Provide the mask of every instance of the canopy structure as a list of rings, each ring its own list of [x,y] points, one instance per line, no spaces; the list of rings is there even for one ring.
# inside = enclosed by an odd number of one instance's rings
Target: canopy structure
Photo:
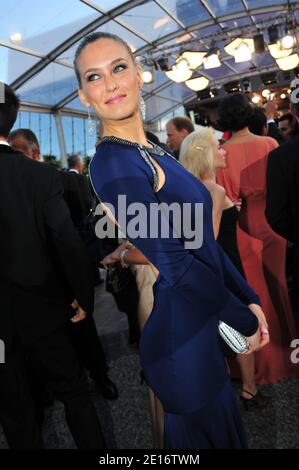
[[[220,50],[221,67],[206,69],[201,66],[193,72],[193,76],[201,75],[207,78],[212,86],[220,86],[236,77],[248,76],[266,71],[274,71],[280,69],[267,48],[270,41],[267,33],[269,26],[276,25],[281,30],[287,28],[287,22],[291,14],[297,21],[299,13],[299,2],[271,0],[130,0],[125,2],[118,0],[52,0],[46,3],[35,0],[15,0],[1,4],[1,15],[0,38],[0,80],[10,84],[21,98],[22,110],[17,126],[34,128],[42,141],[47,135],[47,153],[53,153],[65,159],[66,154],[79,150],[86,154],[92,146],[86,135],[86,108],[81,104],[77,94],[77,85],[72,63],[76,48],[83,36],[94,31],[103,31],[116,34],[126,40],[144,67],[152,71],[155,80],[143,86],[143,93],[147,108],[147,122],[152,126],[174,113],[183,113],[182,107],[196,97],[196,93],[183,83],[177,83],[169,79],[164,71],[158,65],[161,58],[168,57],[171,66],[183,50],[209,51],[213,46]],[[250,60],[238,64],[223,48],[236,37],[250,37],[263,33],[266,47],[263,52],[253,53]]]

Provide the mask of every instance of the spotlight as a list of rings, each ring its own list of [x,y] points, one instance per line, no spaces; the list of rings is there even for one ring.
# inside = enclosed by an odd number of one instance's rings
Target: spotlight
[[[281,46],[285,49],[290,49],[294,47],[295,43],[295,37],[293,35],[287,34],[281,40]]]
[[[233,93],[241,91],[240,81],[234,81],[226,84],[224,84],[224,88],[227,93]]]
[[[268,72],[270,73],[261,74],[261,80],[264,85],[269,85],[277,83],[277,76],[276,72]]]
[[[254,43],[254,48],[256,53],[262,53],[265,51],[265,47],[264,38],[263,34],[258,34],[253,37]]]
[[[268,28],[268,32],[269,40],[270,44],[276,43],[279,39],[279,33],[278,26],[273,25]]]
[[[262,92],[262,96],[267,99],[269,99],[271,94],[271,91],[268,89],[264,89]]]
[[[254,95],[252,98],[252,103],[257,104],[261,101],[261,96],[259,95]]]
[[[172,68],[169,66],[169,62],[168,57],[164,56],[160,58],[155,62],[157,62],[159,66],[161,71],[168,71]]]
[[[142,72],[142,76],[144,84],[149,84],[153,82],[154,81],[154,77],[153,73],[149,70],[145,70]]]

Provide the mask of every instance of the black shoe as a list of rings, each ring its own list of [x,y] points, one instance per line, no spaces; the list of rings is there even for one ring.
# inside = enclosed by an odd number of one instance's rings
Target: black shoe
[[[250,410],[261,409],[266,407],[272,403],[272,399],[271,398],[264,395],[259,391],[254,394],[248,391],[243,389],[242,391],[247,393],[247,394],[251,396],[251,398],[246,398],[240,394],[240,398],[242,401],[246,410],[248,411]]]
[[[119,397],[119,393],[116,385],[111,381],[107,375],[105,375],[96,379],[95,380],[96,388],[99,390],[103,397],[109,400],[115,400]]]

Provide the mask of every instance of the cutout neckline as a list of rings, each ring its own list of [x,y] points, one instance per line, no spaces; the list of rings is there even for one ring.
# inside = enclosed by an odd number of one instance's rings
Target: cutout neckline
[[[113,136],[104,136],[101,141],[101,143],[105,143],[107,142],[112,143],[116,143],[130,146],[144,150],[155,155],[162,156],[166,154],[170,156],[173,156],[166,151],[167,150],[162,149],[159,145],[155,144],[149,140],[147,142],[153,147],[149,147],[142,144],[117,137]]]

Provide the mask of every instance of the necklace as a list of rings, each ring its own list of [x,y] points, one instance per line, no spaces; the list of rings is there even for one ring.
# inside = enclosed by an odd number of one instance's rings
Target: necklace
[[[106,143],[106,142],[119,144],[126,145],[137,148],[141,156],[151,171],[153,176],[154,183],[153,185],[154,191],[157,191],[158,185],[159,187],[158,173],[156,168],[152,162],[150,158],[151,155],[155,156],[162,156],[167,155],[178,163],[180,164],[176,158],[170,153],[148,140],[149,144],[153,146],[151,147],[145,146],[141,144],[123,139],[118,137],[112,136],[106,136],[102,138],[101,143]]]
[[[108,142],[120,144],[127,145],[137,148],[138,148],[147,152],[150,154],[152,154],[160,156],[164,156],[165,154],[175,159],[171,154],[157,145],[148,140],[148,143],[153,146],[151,147],[145,146],[139,143],[126,140],[118,137],[112,136],[106,136],[102,138],[101,142],[103,143]]]

